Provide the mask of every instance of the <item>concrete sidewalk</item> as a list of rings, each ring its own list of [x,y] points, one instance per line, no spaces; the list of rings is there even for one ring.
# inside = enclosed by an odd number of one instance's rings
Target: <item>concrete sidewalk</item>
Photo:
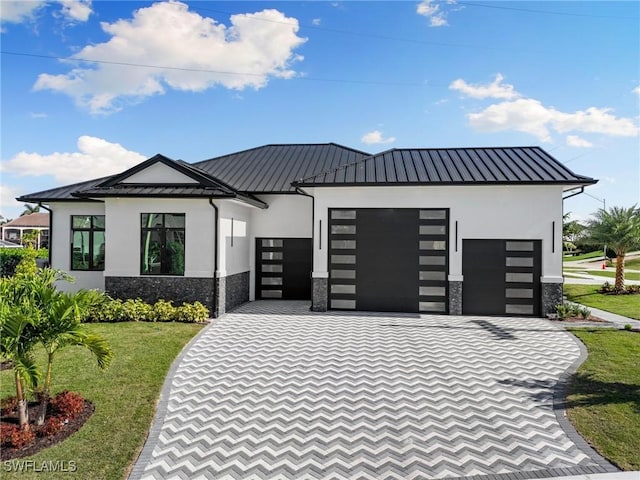
[[[624,471],[626,472],[603,473],[596,474],[580,475],[560,477],[548,477],[544,479],[537,479],[540,480],[609,480],[640,480],[640,471]]]

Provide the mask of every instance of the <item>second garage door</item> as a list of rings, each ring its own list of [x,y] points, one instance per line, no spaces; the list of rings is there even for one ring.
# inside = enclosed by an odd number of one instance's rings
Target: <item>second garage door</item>
[[[517,315],[540,316],[541,241],[534,240],[464,239],[463,244],[463,314],[498,315]]]
[[[365,311],[428,312],[439,313],[448,313],[448,284],[447,280],[448,264],[448,211],[444,209],[329,209],[329,306],[333,309],[353,309]]]

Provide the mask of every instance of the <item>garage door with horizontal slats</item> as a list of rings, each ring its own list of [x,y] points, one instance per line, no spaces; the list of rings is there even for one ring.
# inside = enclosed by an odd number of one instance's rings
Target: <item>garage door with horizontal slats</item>
[[[541,305],[541,289],[540,285],[541,267],[541,241],[534,240],[463,239],[463,314],[500,315],[516,315],[539,316]]]
[[[311,298],[312,239],[307,238],[256,238],[256,299],[292,299],[305,300]]]
[[[329,209],[329,307],[333,309],[353,309],[367,311],[427,312],[448,313],[448,284],[447,280],[448,260],[448,211],[444,209]]]

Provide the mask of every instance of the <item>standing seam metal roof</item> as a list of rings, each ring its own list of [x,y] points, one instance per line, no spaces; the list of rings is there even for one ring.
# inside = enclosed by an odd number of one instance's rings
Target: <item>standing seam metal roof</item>
[[[335,168],[369,156],[371,154],[332,143],[326,144],[276,144],[268,145],[195,163],[193,165],[214,177],[232,186],[237,190],[252,193],[281,193],[294,192],[296,188],[290,184],[296,179],[315,174],[322,171]]]
[[[586,185],[596,183],[595,179],[575,174],[539,147],[501,147],[497,148],[410,149],[394,149],[341,165],[327,171],[296,180],[293,185],[307,186],[338,185],[382,185],[405,184],[477,184],[494,183],[539,184],[550,183]]]

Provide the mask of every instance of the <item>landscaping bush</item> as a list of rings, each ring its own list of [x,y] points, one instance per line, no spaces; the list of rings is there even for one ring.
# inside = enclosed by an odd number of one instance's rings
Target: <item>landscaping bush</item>
[[[106,322],[110,323],[117,322],[134,321],[157,322],[173,322],[194,323],[206,321],[209,317],[209,311],[201,302],[187,303],[177,307],[173,305],[172,301],[159,300],[153,306],[139,299],[129,299],[124,301],[106,296],[105,301],[100,305],[93,308],[85,322]]]
[[[69,419],[82,412],[84,408],[84,398],[76,393],[65,390],[57,394],[50,402],[51,409],[53,416],[60,416],[64,418]]]
[[[32,442],[35,438],[35,432],[30,429],[20,429],[19,426],[3,423],[0,426],[0,444],[5,448],[20,448]]]
[[[10,277],[14,275],[17,266],[23,258],[29,255],[34,250],[27,248],[12,248],[0,247],[0,277]],[[48,249],[40,249],[36,251],[36,258],[48,259]]]
[[[568,303],[558,304],[555,308],[559,318],[564,319],[568,317],[577,317],[583,315],[583,309],[579,305],[572,303],[566,302]],[[587,308],[587,317],[582,318],[587,318],[591,313]]]

